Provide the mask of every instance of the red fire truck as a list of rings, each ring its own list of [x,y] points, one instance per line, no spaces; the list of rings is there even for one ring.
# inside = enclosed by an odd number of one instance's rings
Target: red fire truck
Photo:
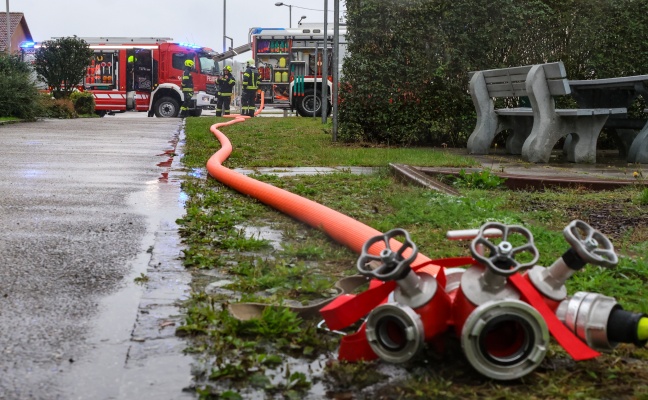
[[[216,78],[219,70],[212,58],[217,54],[211,49],[185,43],[175,43],[169,38],[153,38],[97,37],[99,38],[83,38],[94,52],[83,85],[84,89],[93,93],[96,103],[96,110],[100,113],[130,110],[147,111],[149,116],[166,117],[177,117],[182,100],[181,80],[185,59],[194,59],[196,72],[193,74],[194,92],[190,115],[200,116],[204,108],[214,108],[216,89]]]
[[[121,112],[129,110],[147,111],[149,117],[178,117],[182,99],[181,83],[185,59],[194,60],[196,70],[193,74],[194,90],[190,115],[199,116],[204,108],[213,108],[216,101],[216,78],[218,74],[218,65],[212,60],[216,53],[212,49],[184,43],[174,43],[171,38],[141,37],[82,37],[94,52],[84,80],[80,85],[82,90],[90,92],[94,95],[97,113],[102,116],[111,112]]]

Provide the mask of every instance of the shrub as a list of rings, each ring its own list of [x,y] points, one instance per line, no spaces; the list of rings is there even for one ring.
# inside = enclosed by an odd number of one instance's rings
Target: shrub
[[[605,0],[590,2],[571,0],[529,0],[522,2],[511,0],[398,0],[346,0],[348,54],[344,61],[344,73],[340,83],[339,138],[344,141],[360,141],[396,144],[416,144],[464,146],[475,124],[476,115],[468,89],[470,71],[508,67],[562,60],[571,79],[590,79],[644,74],[648,58],[648,14],[640,10],[646,3],[634,0]]]
[[[39,99],[40,106],[39,115],[43,117],[65,119],[69,119],[77,117],[72,101],[69,99],[54,99],[48,94],[42,94]]]
[[[35,118],[37,109],[38,92],[31,76],[31,71],[28,65],[21,61],[18,56],[12,55],[0,54],[0,117],[13,117],[30,120]]]
[[[94,114],[95,110],[95,103],[94,96],[91,94],[93,93],[76,91],[71,94],[70,99],[74,105],[74,109],[77,114],[82,114],[86,115],[90,114]]]

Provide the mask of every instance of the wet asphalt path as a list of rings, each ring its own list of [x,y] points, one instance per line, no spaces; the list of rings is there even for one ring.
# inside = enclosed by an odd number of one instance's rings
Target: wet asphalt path
[[[179,318],[174,302],[186,294],[187,277],[180,264],[176,219],[182,215],[183,207],[177,169],[181,121],[173,119],[146,118],[144,113],[127,114],[97,119],[49,120],[0,126],[0,337],[0,399],[175,399],[188,398],[179,390],[190,383],[189,360],[179,354],[183,345],[173,334]],[[134,278],[146,274],[151,280],[145,285],[134,284]]]

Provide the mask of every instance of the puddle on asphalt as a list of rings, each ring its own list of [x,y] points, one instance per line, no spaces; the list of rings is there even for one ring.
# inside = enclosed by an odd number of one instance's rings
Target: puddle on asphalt
[[[97,318],[86,342],[92,347],[92,351],[71,365],[70,372],[64,379],[67,399],[150,398],[195,398],[191,393],[181,391],[192,383],[191,369],[192,357],[182,354],[186,345],[185,341],[175,336],[175,328],[181,322],[181,311],[176,302],[188,296],[191,276],[184,268],[180,259],[181,247],[175,220],[185,214],[185,204],[189,196],[180,190],[179,166],[170,163],[158,166],[165,168],[161,179],[148,180],[145,185],[125,199],[128,211],[143,218],[147,227],[141,243],[141,249],[136,258],[130,261],[130,272],[124,279],[122,288],[100,300],[101,315]],[[137,285],[135,280],[145,275],[147,284]],[[175,160],[179,163],[181,155],[175,153]],[[176,138],[168,143],[178,143]]]

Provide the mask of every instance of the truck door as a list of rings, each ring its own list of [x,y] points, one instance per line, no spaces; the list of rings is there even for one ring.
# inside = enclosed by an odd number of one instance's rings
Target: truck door
[[[152,49],[147,49],[136,48],[127,50],[127,91],[140,91],[151,92],[154,82],[153,72],[154,72]]]

